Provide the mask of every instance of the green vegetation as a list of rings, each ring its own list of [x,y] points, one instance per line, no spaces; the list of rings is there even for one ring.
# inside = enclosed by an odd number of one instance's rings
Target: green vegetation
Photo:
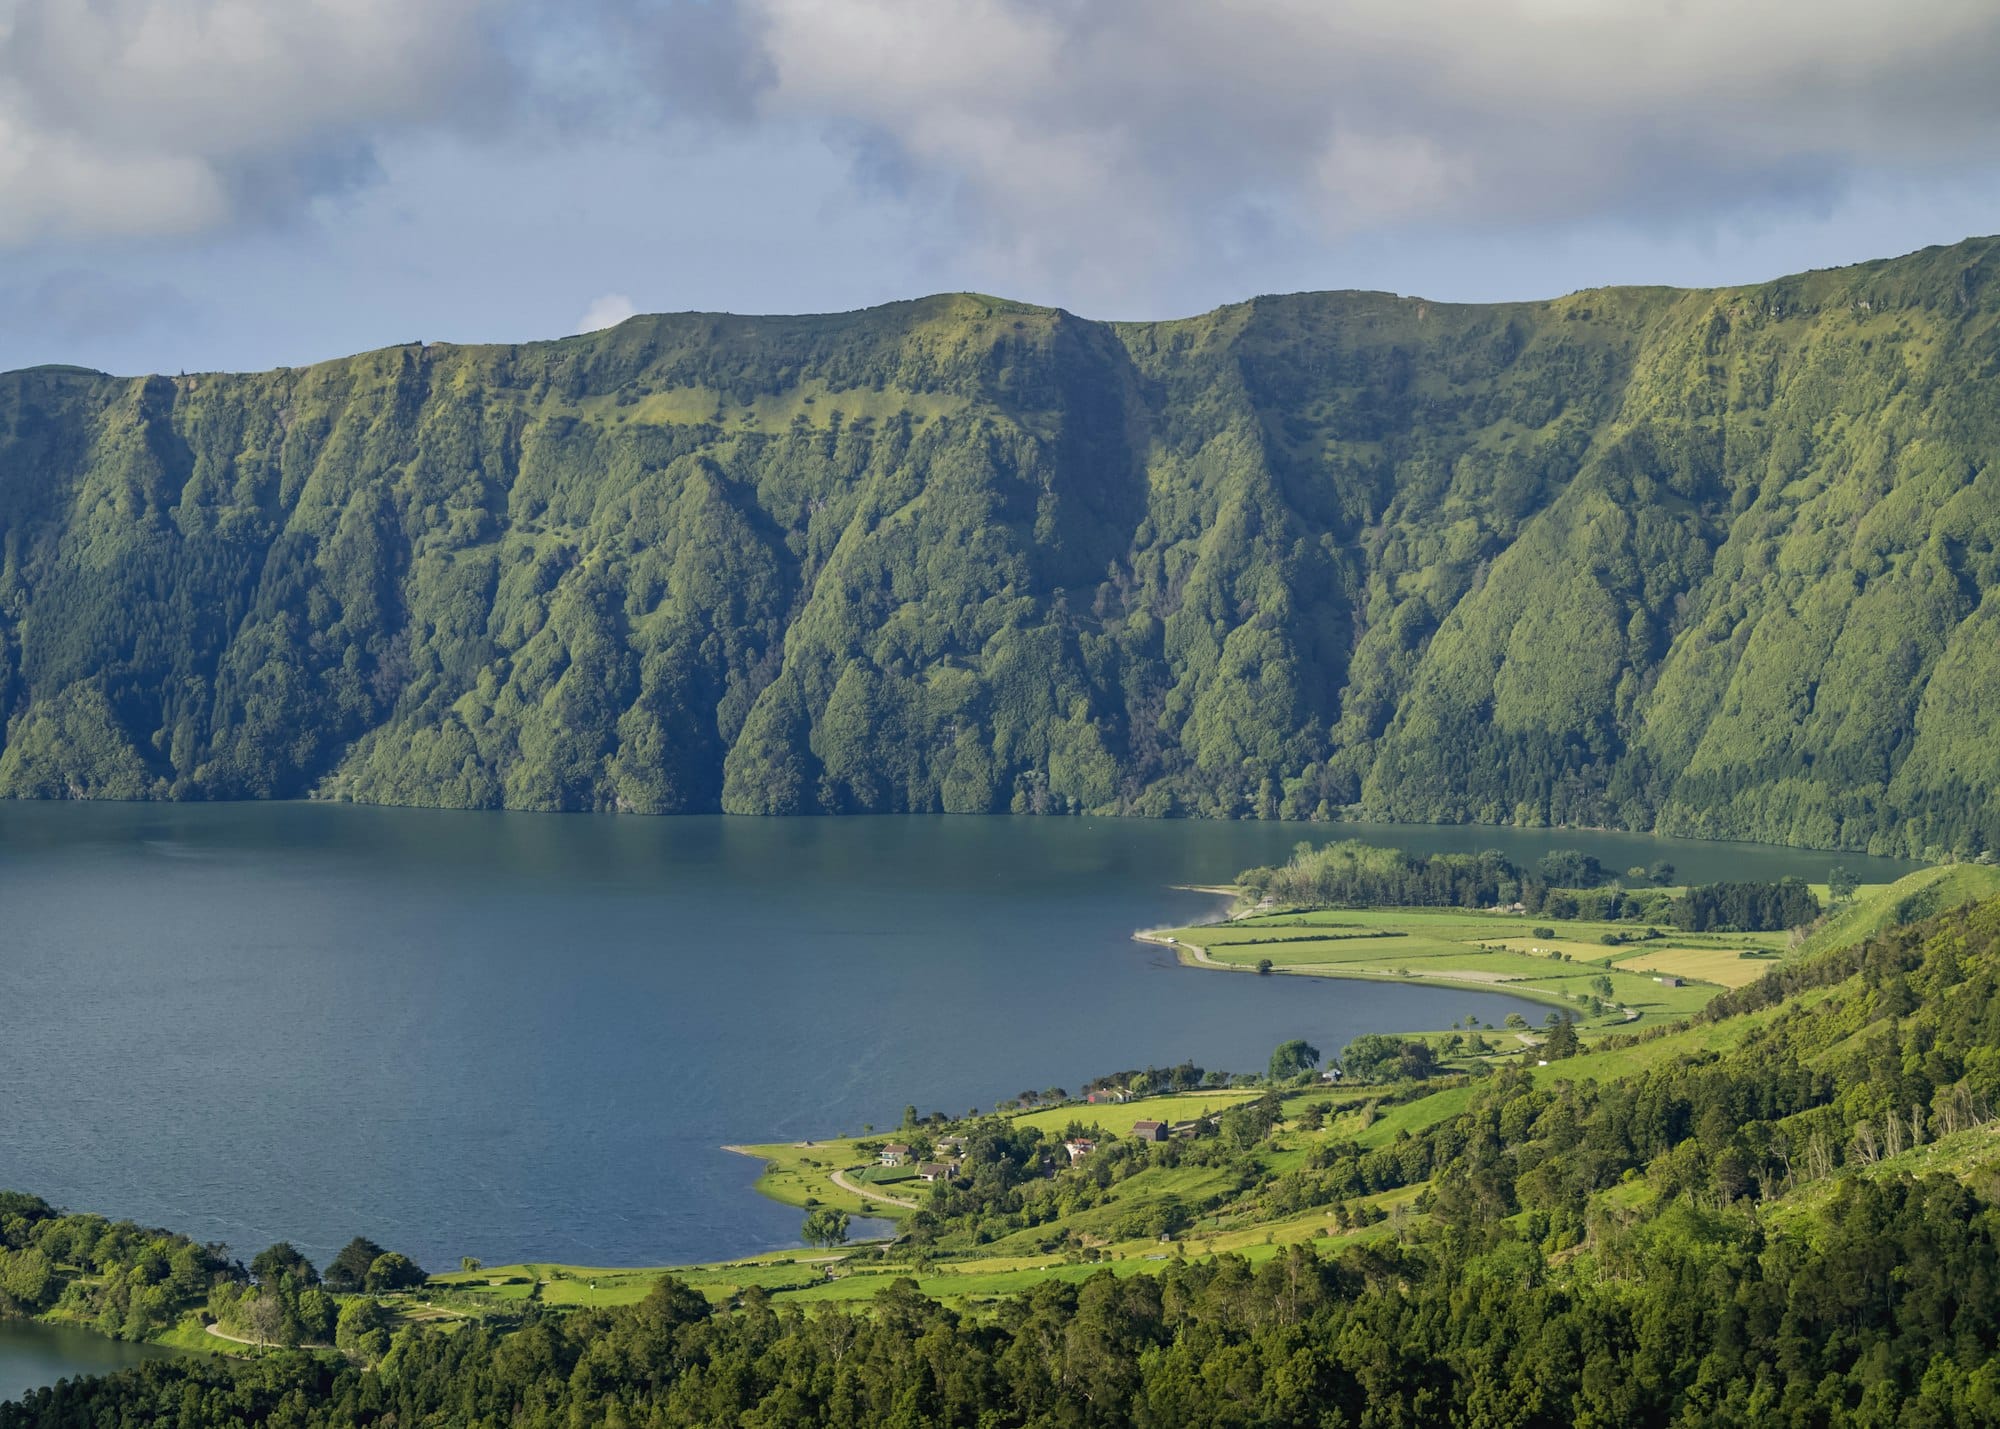
[[[1570,849],[1554,849],[1529,868],[1519,867],[1498,851],[1469,854],[1426,854],[1345,839],[1318,847],[1301,842],[1285,866],[1245,870],[1236,883],[1242,903],[1312,908],[1384,906],[1450,907],[1545,914],[1568,920],[1663,922],[1683,931],[1770,931],[1802,926],[1821,914],[1820,902],[1803,880],[1787,879],[1773,883],[1725,882],[1673,891],[1659,887],[1628,888],[1600,867],[1595,859]],[[1536,937],[1555,938],[1554,927],[1536,926]],[[1850,896],[1858,884],[1838,869]]]
[[[1589,1030],[1635,1030],[1696,1012],[1717,990],[1750,984],[1795,944],[1836,945],[1826,928],[1879,929],[1884,907],[1936,909],[1949,903],[1912,901],[1911,887],[1936,884],[1970,898],[1989,886],[2000,891],[2000,871],[1970,865],[1963,876],[1914,875],[1877,896],[1848,900],[1831,920],[1810,888],[1798,880],[1629,889],[1580,853],[1557,849],[1532,868],[1518,868],[1501,854],[1423,855],[1349,840],[1317,848],[1302,843],[1287,864],[1240,874],[1237,916],[1222,923],[1138,935],[1173,947],[1181,960],[1202,966],[1296,974],[1477,986],[1555,1003]],[[1370,898],[1402,899],[1416,906],[1366,907]],[[1653,874],[1635,868],[1627,877],[1672,876],[1664,864]],[[1556,879],[1583,880],[1585,887],[1565,886]],[[1301,905],[1266,912],[1274,902]]]
[[[49,797],[317,797],[474,807],[680,811],[1070,811],[1590,825],[1967,859],[2000,844],[2000,733],[1992,707],[2000,505],[1989,360],[2000,303],[2000,243],[1987,241],[1713,293],[1623,289],[1481,308],[1349,292],[1262,298],[1186,321],[1120,325],[964,294],[821,318],[650,317],[565,341],[513,347],[408,346],[276,373],[123,379],[52,367],[0,376],[0,794]]]
[[[1540,937],[1519,915],[1466,910],[1393,908],[1341,910],[1336,914],[1273,914],[1143,936],[1172,946],[1183,960],[1199,966],[1250,971],[1268,960],[1272,973],[1406,981],[1419,984],[1505,992],[1570,1008],[1592,1026],[1649,1026],[1693,1014],[1715,994],[1722,980],[1671,987],[1640,967],[1657,959],[1723,954],[1734,962],[1745,951],[1777,957],[1790,940],[1784,933],[1683,935],[1678,933],[1627,943],[1628,924],[1574,921],[1549,924],[1556,936]],[[1469,1012],[1491,1021],[1476,998],[1465,1004]]]
[[[1378,1079],[1365,1086],[1244,1089],[1164,1143],[1113,1132],[1091,1118],[1141,1105],[1049,1107],[949,1121],[908,1117],[904,1132],[961,1154],[894,1242],[824,1258],[768,1257],[670,1275],[523,1265],[438,1277],[430,1292],[452,1302],[513,1307],[452,1325],[372,1325],[379,1357],[283,1354],[243,1364],[190,1357],[42,1392],[0,1410],[0,1428],[279,1422],[312,1429],[368,1424],[948,1425],[1971,1424],[2000,1416],[2000,1054],[2000,898],[1783,961],[1683,1021],[1576,1042],[1567,1018],[1552,1018],[1538,1055],[1436,1056],[1408,1077],[1438,1036],[1379,1035],[1343,1053]],[[296,1256],[279,1246],[257,1260],[273,1278],[309,1278]],[[1096,1147],[1071,1158],[1057,1137]]]
[[[248,1267],[227,1258],[224,1247],[198,1244],[180,1235],[85,1213],[61,1214],[33,1195],[0,1191],[0,1316],[23,1316],[82,1326],[113,1338],[151,1341],[208,1353],[327,1344],[359,1363],[374,1364],[388,1351],[391,1332],[420,1315],[397,1294],[422,1286],[429,1278],[406,1257],[357,1238],[329,1268],[324,1281],[309,1260],[288,1242],[278,1242],[254,1256]]]
[[[800,1236],[809,1244],[820,1247],[832,1247],[846,1242],[849,1218],[846,1212],[826,1207],[822,1207],[807,1213]]]

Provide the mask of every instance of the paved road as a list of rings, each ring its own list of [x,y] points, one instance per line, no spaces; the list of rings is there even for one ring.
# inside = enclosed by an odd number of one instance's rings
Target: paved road
[[[835,1171],[830,1174],[831,1181],[837,1186],[864,1199],[877,1201],[907,1209],[915,1210],[919,1208],[918,1203],[888,1195],[851,1181],[840,1171]]]

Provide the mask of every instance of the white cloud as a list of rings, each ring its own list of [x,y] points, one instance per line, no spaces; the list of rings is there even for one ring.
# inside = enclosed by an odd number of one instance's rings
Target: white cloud
[[[508,66],[490,13],[476,0],[93,0],[0,0],[0,243],[199,232],[248,216],[278,213],[367,172],[372,143],[403,128],[489,124],[506,102]]]
[[[1411,223],[1487,226],[1626,219],[1696,225],[1762,207],[1830,204],[1860,172],[1950,170],[1985,161],[2000,133],[2000,7],[1987,0],[1762,0],[1634,4],[1627,0],[1161,0],[743,0],[766,76],[758,104],[764,117],[825,122],[857,133],[874,169],[950,197],[972,242],[1008,259],[1021,274],[1132,274],[1226,258],[1229,245],[1281,236],[1308,244]]]
[[[611,293],[593,299],[577,322],[573,332],[580,334],[593,332],[616,326],[634,316],[636,311],[633,301],[625,294]]]
[[[688,194],[690,210],[738,205],[764,177],[755,156],[813,133],[852,155],[852,203],[910,215],[908,247],[1017,291],[1153,299],[1168,274],[1256,267],[1271,254],[1316,254],[1357,236],[1633,223],[1653,232],[1833,209],[1856,178],[1957,173],[1990,161],[2000,129],[2000,7],[1991,0],[1670,0],[677,0],[0,0],[0,246],[207,234],[299,212],[317,197],[385,179],[377,155],[442,134],[494,157],[605,141],[700,149],[724,124],[752,142],[744,169]],[[628,221],[644,204],[607,191],[600,221]]]

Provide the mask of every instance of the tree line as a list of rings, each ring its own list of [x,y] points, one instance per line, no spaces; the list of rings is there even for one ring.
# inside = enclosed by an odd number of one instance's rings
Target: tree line
[[[1316,847],[1302,842],[1283,866],[1246,869],[1236,879],[1245,899],[1295,907],[1437,906],[1474,909],[1509,908],[1566,920],[1655,922],[1686,931],[1770,931],[1802,926],[1820,915],[1821,904],[1804,881],[1793,878],[1762,882],[1724,882],[1687,888],[1677,894],[1657,885],[1672,884],[1676,869],[1663,861],[1616,876],[1595,858],[1570,849],[1554,849],[1531,864],[1520,864],[1495,849],[1473,854],[1424,853],[1344,839]],[[1851,876],[1836,870],[1852,892]]]

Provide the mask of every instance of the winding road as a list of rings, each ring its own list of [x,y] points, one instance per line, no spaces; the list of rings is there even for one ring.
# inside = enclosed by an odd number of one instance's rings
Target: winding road
[[[830,1173],[830,1180],[838,1187],[866,1200],[873,1200],[906,1209],[914,1210],[919,1209],[918,1203],[888,1195],[853,1182],[848,1179],[843,1172],[837,1170]]]

